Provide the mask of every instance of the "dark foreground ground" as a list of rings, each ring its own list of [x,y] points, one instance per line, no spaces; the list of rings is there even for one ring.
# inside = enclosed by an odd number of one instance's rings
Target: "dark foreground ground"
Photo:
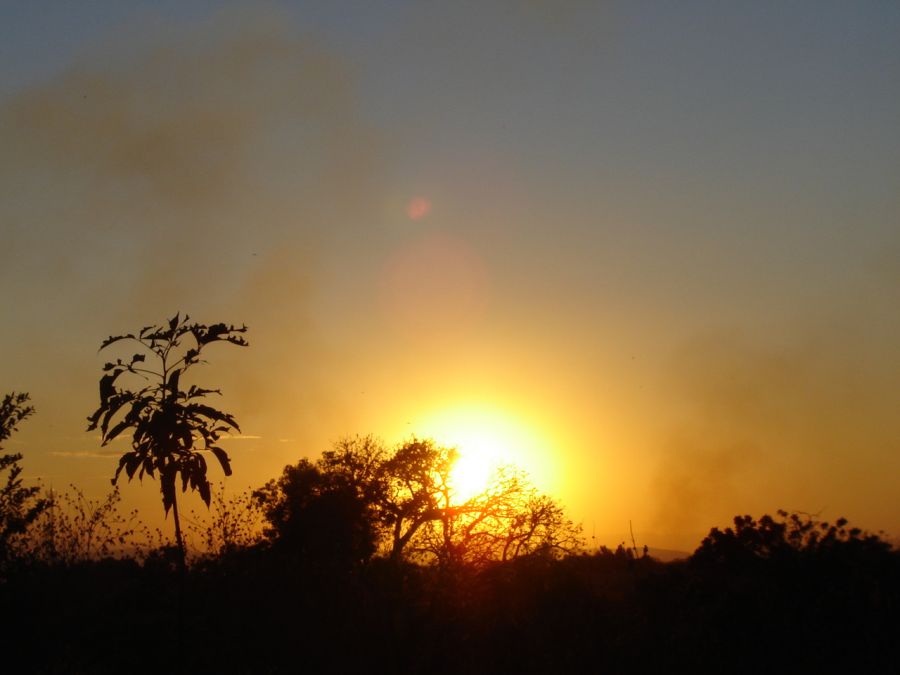
[[[31,566],[12,572],[1,586],[3,672],[108,673],[470,673],[869,672],[900,672],[900,555],[891,549],[860,544],[818,554],[761,556],[722,548],[697,552],[690,560],[665,563],[619,551],[554,560],[533,557],[478,570],[424,568],[378,560],[356,565],[314,562],[262,549],[244,551],[195,565],[184,579],[164,554],[144,562],[108,560],[65,567]]]

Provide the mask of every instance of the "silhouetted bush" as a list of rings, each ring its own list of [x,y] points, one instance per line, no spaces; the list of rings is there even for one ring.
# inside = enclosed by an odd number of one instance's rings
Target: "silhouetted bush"
[[[39,497],[40,486],[24,486],[21,476],[22,468],[19,464],[23,456],[19,453],[3,453],[0,445],[0,473],[6,472],[6,481],[0,488],[0,579],[8,571],[10,566],[23,556],[27,541],[22,539],[26,531],[49,505],[48,500]],[[4,396],[0,404],[0,444],[8,439],[17,429],[18,424],[33,414],[34,408],[28,404],[29,394],[13,392]]]
[[[175,669],[197,673],[389,672],[394,673],[614,673],[791,671],[796,673],[871,670],[894,672],[898,665],[895,642],[900,618],[900,557],[878,537],[855,530],[842,521],[826,526],[803,516],[739,517],[732,528],[713,530],[689,560],[664,563],[622,547],[559,557],[536,553],[486,564],[422,565],[407,560],[359,554],[373,549],[354,532],[353,519],[370,524],[369,515],[362,517],[345,484],[332,485],[319,467],[302,462],[280,478],[281,511],[270,513],[270,541],[222,548],[198,560],[182,577],[177,547],[157,547],[142,559],[80,559],[64,564],[50,560],[18,569],[0,588],[0,607],[13,620],[0,636],[8,653],[29,654],[28,672],[156,672]],[[183,623],[174,622],[181,606]]]
[[[447,567],[483,566],[524,556],[560,557],[581,549],[581,528],[567,518],[562,506],[533,487],[522,472],[503,466],[478,495],[458,500],[450,476],[458,454],[454,449],[443,448],[428,440],[411,439],[390,452],[370,437],[341,440],[315,463],[304,459],[253,493],[270,525],[264,530],[275,552],[291,552],[306,563],[319,562],[331,567],[362,564],[378,552],[396,562],[409,561]]]

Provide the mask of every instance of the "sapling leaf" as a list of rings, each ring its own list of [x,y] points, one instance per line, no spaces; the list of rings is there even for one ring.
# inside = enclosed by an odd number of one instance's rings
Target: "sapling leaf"
[[[195,400],[220,391],[192,385],[186,390],[181,388],[181,376],[193,363],[206,363],[201,357],[203,346],[218,341],[227,341],[240,346],[247,346],[246,340],[238,334],[246,332],[246,325],[240,328],[222,323],[210,325],[191,323],[189,315],[178,312],[163,324],[143,326],[136,336],[130,333],[107,338],[101,345],[101,350],[125,339],[136,340],[147,351],[133,353],[129,360],[116,359],[105,364],[100,382],[100,407],[87,419],[89,431],[100,427],[102,445],[107,444],[128,430],[132,430],[131,448],[120,457],[112,482],[116,482],[124,469],[130,481],[136,474],[159,477],[165,514],[174,508],[176,537],[183,565],[184,548],[176,499],[176,481],[181,478],[182,491],[196,490],[208,506],[211,498],[205,457],[199,452],[209,449],[217,458],[225,475],[231,475],[231,466],[227,453],[215,444],[221,432],[239,428],[233,415]],[[124,373],[150,383],[139,389],[129,389],[129,382],[119,382]],[[196,344],[185,349],[179,343],[188,332],[192,335]],[[136,369],[137,364],[146,363],[149,358],[155,364]],[[194,446],[201,437],[204,445]]]

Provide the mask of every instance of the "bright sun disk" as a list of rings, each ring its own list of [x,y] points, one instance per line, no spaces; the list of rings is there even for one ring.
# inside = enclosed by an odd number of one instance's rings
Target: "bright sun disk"
[[[439,444],[457,449],[459,456],[451,472],[450,482],[457,502],[465,501],[485,490],[501,466],[511,465],[526,472],[533,483],[544,491],[552,486],[554,475],[548,454],[549,450],[538,433],[521,419],[507,412],[484,406],[466,405],[447,409],[426,418],[416,427],[426,436],[432,438]]]

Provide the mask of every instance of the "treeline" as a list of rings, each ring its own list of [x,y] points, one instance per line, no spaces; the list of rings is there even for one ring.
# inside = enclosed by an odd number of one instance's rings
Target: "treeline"
[[[458,500],[451,485],[455,451],[415,437],[392,449],[369,437],[344,439],[314,461],[302,459],[259,488],[230,498],[213,488],[207,475],[207,458],[213,458],[229,476],[230,458],[219,442],[223,434],[241,430],[235,417],[207,403],[216,390],[186,384],[188,371],[205,362],[202,352],[217,342],[246,347],[244,326],[196,323],[178,313],[165,323],[105,339],[100,348],[124,350],[102,366],[98,407],[87,420],[105,442],[130,437],[112,479],[149,477],[160,487],[163,509],[172,516],[175,538],[143,526],[136,512],[121,513],[118,492],[93,501],[76,490],[49,494],[23,480],[20,453],[0,453],[0,644],[3,672],[73,673],[172,672],[285,673],[494,673],[848,671],[900,669],[900,554],[881,538],[837,520],[833,525],[802,514],[735,518],[733,528],[713,528],[689,559],[665,564],[633,549],[584,551],[580,531],[557,502],[536,490],[520,472],[504,468],[478,496]],[[34,412],[25,394],[8,394],[0,404],[0,445]],[[205,515],[180,511],[179,494],[194,490],[210,509]]]
[[[533,487],[522,472],[502,467],[482,492],[462,502],[455,497],[451,473],[457,457],[456,450],[441,447],[429,440],[412,439],[390,452],[372,437],[344,439],[314,463],[305,459],[285,469],[283,475],[252,494],[267,520],[266,537],[273,547],[309,561],[321,559],[324,564],[351,567],[369,560],[378,553],[391,560],[447,567],[462,565],[480,566],[528,555],[559,557],[581,548],[581,529],[567,519],[562,506]]]
[[[709,539],[689,560],[664,564],[624,549],[550,557],[539,553],[485,565],[429,566],[377,557],[351,565],[328,566],[323,556],[309,558],[285,548],[258,545],[208,557],[180,573],[175,548],[155,550],[143,560],[102,558],[92,561],[20,568],[1,585],[4,653],[23,672],[94,673],[116,672],[341,673],[372,672],[398,673],[757,672],[765,668],[793,672],[896,672],[900,560],[887,546],[849,535],[822,546],[798,546],[789,538],[791,523],[772,519],[787,528],[783,539],[772,540],[769,525],[742,518],[740,529]],[[749,542],[757,537],[768,542],[759,549]]]
[[[763,668],[811,673],[876,668],[896,671],[900,599],[900,556],[882,538],[849,526],[842,518],[831,525],[802,514],[736,518],[731,528],[714,528],[689,559],[665,564],[631,549],[583,551],[579,533],[558,504],[540,494],[515,472],[503,473],[487,491],[457,506],[447,492],[453,452],[426,440],[411,440],[390,451],[372,438],[345,439],[315,461],[301,460],[259,489],[230,499],[213,489],[209,519],[185,516],[203,550],[183,569],[178,548],[160,533],[142,531],[135,513],[119,513],[116,493],[95,502],[79,494],[51,495],[24,484],[17,454],[0,454],[6,481],[2,490],[2,652],[18,672],[66,673],[145,672],[477,673],[656,672],[757,672]],[[12,394],[3,399],[2,441],[31,413],[26,396]]]
[[[512,467],[500,467],[481,493],[464,500],[456,498],[451,475],[458,451],[414,438],[390,450],[371,436],[342,439],[315,462],[303,458],[258,489],[227,497],[224,484],[210,490],[209,510],[181,515],[184,528],[181,538],[187,561],[195,564],[243,549],[264,548],[282,556],[331,568],[352,569],[377,557],[427,566],[481,566],[527,556],[559,558],[582,550],[581,528],[568,519],[561,504],[536,490],[524,473]],[[3,526],[0,542],[0,579],[18,568],[39,565],[68,565],[105,558],[131,558],[138,562],[165,549],[181,563],[181,547],[159,529],[146,527],[136,510],[123,514],[118,486],[102,499],[87,498],[74,484],[64,491],[46,491],[22,484],[20,454],[0,454],[0,471],[9,470],[0,509]]]

